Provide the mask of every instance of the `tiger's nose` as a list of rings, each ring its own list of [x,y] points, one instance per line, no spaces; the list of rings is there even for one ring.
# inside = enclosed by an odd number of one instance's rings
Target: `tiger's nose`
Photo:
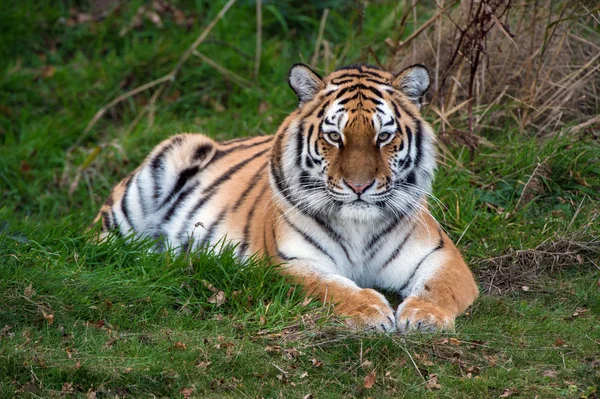
[[[355,183],[344,179],[344,183],[349,187],[356,193],[361,194],[375,183],[375,179],[370,182],[362,184]]]

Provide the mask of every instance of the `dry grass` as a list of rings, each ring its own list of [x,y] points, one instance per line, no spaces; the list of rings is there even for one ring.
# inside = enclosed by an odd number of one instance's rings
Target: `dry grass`
[[[475,0],[456,0],[437,3],[440,17],[426,22],[424,29],[417,28],[417,35],[411,36],[411,41],[396,43],[388,68],[396,73],[412,63],[422,63],[432,70],[432,81],[430,110],[436,113],[442,131],[453,130],[465,124],[466,112],[456,112],[466,107],[470,111],[466,121],[471,134],[486,125],[493,125],[501,119],[515,121],[522,130],[535,130],[537,135],[547,135],[575,120],[584,121],[600,113],[600,6],[579,1]]]
[[[584,265],[588,265],[600,269],[598,263],[600,259],[600,237],[589,236],[585,228],[567,236],[549,238],[534,248],[518,250],[511,249],[502,255],[473,262],[477,267],[478,279],[486,294],[503,294],[509,291],[533,289],[543,283],[544,278],[552,275],[562,270]]]

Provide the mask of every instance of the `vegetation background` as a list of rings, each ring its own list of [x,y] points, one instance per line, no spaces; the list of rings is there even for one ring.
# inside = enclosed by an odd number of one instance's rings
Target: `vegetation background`
[[[539,397],[597,398],[600,379],[600,132],[600,7],[593,1],[462,0],[296,1],[111,0],[63,1],[8,0],[1,5],[0,26],[0,397],[280,397],[284,398],[391,397]],[[354,333],[342,328],[326,306],[307,300],[259,258],[240,263],[227,249],[181,256],[148,253],[145,241],[90,244],[85,229],[113,185],[133,169],[160,140],[179,132],[202,132],[218,140],[273,132],[298,102],[285,81],[290,65],[304,61],[323,75],[344,65],[364,61],[396,72],[413,61],[427,64],[434,80],[423,111],[440,138],[440,162],[431,210],[462,251],[479,279],[483,296],[457,322],[456,332],[430,335],[379,335]]]

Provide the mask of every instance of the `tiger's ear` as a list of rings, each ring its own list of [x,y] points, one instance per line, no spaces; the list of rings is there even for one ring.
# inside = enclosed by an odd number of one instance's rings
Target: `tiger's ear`
[[[422,98],[423,96],[430,86],[430,81],[428,69],[421,64],[416,64],[405,69],[396,76],[392,83],[395,88],[399,90],[412,102],[420,109]]]
[[[288,77],[288,82],[290,86],[298,96],[300,103],[300,105],[313,99],[317,93],[325,87],[325,85],[321,77],[307,66],[303,64],[295,64],[290,70]]]

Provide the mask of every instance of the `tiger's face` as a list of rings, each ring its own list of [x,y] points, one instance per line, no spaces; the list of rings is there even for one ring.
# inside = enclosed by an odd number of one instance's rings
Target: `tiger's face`
[[[280,157],[276,142],[272,159],[272,174],[277,191],[286,201],[300,210],[315,214],[326,213],[345,219],[367,220],[391,214],[398,216],[409,214],[421,206],[421,199],[430,192],[435,164],[434,135],[429,126],[421,117],[419,111],[421,98],[429,86],[428,70],[421,66],[410,67],[396,76],[375,68],[360,65],[339,70],[323,79],[304,65],[295,65],[290,72],[289,83],[300,99],[300,108],[287,119],[278,134]],[[281,167],[280,173],[273,173],[273,165]]]

